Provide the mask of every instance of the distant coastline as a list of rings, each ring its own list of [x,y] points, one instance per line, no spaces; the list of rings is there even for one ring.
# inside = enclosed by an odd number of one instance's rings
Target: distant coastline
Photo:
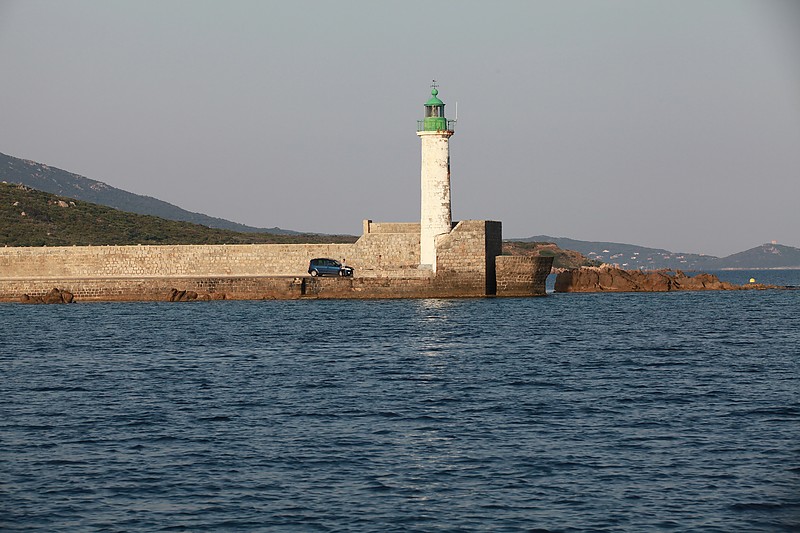
[[[760,270],[765,271],[793,270],[800,270],[800,266],[788,266],[784,267],[771,267],[749,268],[740,267],[720,268],[715,270],[722,271],[747,271],[752,270],[756,271]]]
[[[358,238],[353,235],[300,234],[294,231],[277,228],[260,229],[187,211],[151,197],[136,195],[94,180],[40,163],[0,154],[0,189],[0,223],[8,229],[0,235],[0,246],[38,246],[176,244],[313,243],[352,243]],[[627,270],[644,270],[679,269],[689,272],[752,270],[800,269],[800,248],[771,242],[722,258],[704,254],[692,254],[621,243],[584,241],[562,237],[537,236],[503,240],[503,255],[552,256],[556,267],[570,268],[608,264]]]

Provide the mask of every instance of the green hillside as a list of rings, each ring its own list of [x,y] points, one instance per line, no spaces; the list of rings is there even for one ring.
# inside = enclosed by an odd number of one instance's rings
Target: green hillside
[[[18,158],[0,153],[0,180],[12,183],[19,183],[38,190],[110,207],[127,212],[155,216],[170,220],[189,222],[210,227],[240,232],[263,232],[281,234],[296,234],[299,232],[277,228],[256,228],[199,213],[191,212],[169,203],[152,197],[135,194],[111,186],[103,182],[94,180],[54,167],[33,161]]]
[[[19,185],[0,183],[0,246],[55,246],[88,245],[171,244],[221,244],[354,242],[357,237],[308,234],[283,235],[266,233],[244,233],[207,227],[202,225],[164,219],[159,217],[129,213],[100,205],[58,196]]]

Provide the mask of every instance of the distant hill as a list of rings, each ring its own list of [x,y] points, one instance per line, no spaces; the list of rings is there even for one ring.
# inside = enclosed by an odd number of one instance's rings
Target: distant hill
[[[56,246],[89,245],[176,244],[218,244],[355,242],[356,237],[307,234],[286,234],[238,232],[151,216],[125,212],[105,206],[81,201],[36,190],[25,186],[0,183],[0,246]]]
[[[540,235],[527,238],[513,240],[523,242],[552,242],[561,249],[577,251],[592,260],[610,264],[616,264],[625,269],[666,269],[699,270],[788,268],[800,268],[800,249],[777,244],[765,244],[746,251],[722,258],[708,255],[684,253],[620,243],[584,241],[560,237]]]
[[[115,208],[127,212],[155,216],[170,220],[190,222],[210,227],[240,232],[264,232],[276,234],[297,234],[297,232],[276,227],[270,228],[257,228],[202,214],[188,211],[169,203],[147,196],[137,195],[85,177],[37,162],[22,159],[0,153],[0,181],[21,184],[42,191],[75,199]]]
[[[699,254],[677,253],[662,249],[657,249],[622,243],[584,241],[561,237],[552,237],[544,235],[540,235],[518,240],[524,242],[552,242],[560,248],[579,252],[588,258],[603,263],[616,264],[625,269],[646,269],[650,270],[661,269],[706,270],[711,268],[711,262],[719,258],[711,256]]]
[[[800,248],[793,247],[777,244],[764,244],[748,250],[734,254],[718,260],[713,263],[717,269],[753,269],[757,268],[764,269],[800,268]]]
[[[553,267],[571,269],[583,266],[599,266],[601,262],[590,260],[578,251],[563,249],[551,242],[535,242],[503,241],[503,252],[505,255],[524,256],[542,256],[553,257]]]
[[[257,228],[185,210],[172,204],[147,196],[137,195],[67,171],[0,153],[0,181],[9,183],[0,189],[0,245],[21,246],[100,244],[185,244],[295,242],[354,242],[356,237],[303,234],[279,228]],[[691,270],[800,268],[800,249],[778,244],[766,244],[722,258],[701,254],[689,254],[620,243],[583,241],[568,238],[540,235],[521,239],[511,239],[504,242],[504,252],[516,255],[553,255],[556,265],[567,268],[602,263],[615,264],[626,269],[674,269]]]

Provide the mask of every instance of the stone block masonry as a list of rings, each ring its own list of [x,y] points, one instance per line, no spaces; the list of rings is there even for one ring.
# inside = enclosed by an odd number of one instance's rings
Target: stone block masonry
[[[40,296],[47,294],[53,287],[72,293],[76,302],[85,301],[166,301],[173,289],[180,291],[192,291],[203,297],[210,299],[293,299],[302,297],[304,278],[286,277],[176,277],[163,278],[158,277],[128,277],[124,278],[80,279],[43,279],[10,281],[0,280],[0,301],[19,301],[21,295]]]
[[[20,248],[0,247],[0,301],[18,301],[23,294],[44,295],[54,287],[74,293],[76,301],[109,300],[166,300],[172,290],[191,291],[212,299],[316,298],[371,298],[478,297],[492,295],[533,295],[539,290],[537,282],[508,281],[509,269],[500,257],[501,224],[493,221],[461,221],[447,234],[437,237],[437,272],[420,268],[420,237],[418,224],[365,222],[365,234],[353,244],[107,246]],[[307,273],[308,261],[315,257],[328,257],[345,261],[357,271],[353,279],[328,278],[312,280]],[[529,264],[521,269],[535,267]]]
[[[458,286],[464,290],[486,295],[495,295],[494,258],[500,254],[502,245],[501,237],[502,227],[499,221],[459,221],[450,233],[438,236],[436,240],[437,258],[437,268],[436,277],[442,282]]]
[[[77,278],[97,278],[223,276],[304,275],[308,262],[314,256],[341,258],[352,250],[352,244],[338,245],[179,245],[157,246],[109,246],[22,248],[0,248],[0,279]]]
[[[497,296],[522,296],[545,295],[546,278],[551,271],[553,261],[553,257],[496,256],[496,265]]]
[[[363,231],[364,235],[370,234],[387,233],[411,233],[419,235],[420,231],[420,223],[377,223],[370,220],[364,220]]]
[[[354,244],[296,244],[210,245],[117,246],[31,247],[0,247],[0,280],[12,279],[95,278],[218,276],[306,276],[310,258],[327,257],[345,261],[356,269],[360,276],[379,275],[386,270],[415,268],[419,261],[419,235],[407,233],[365,234]]]

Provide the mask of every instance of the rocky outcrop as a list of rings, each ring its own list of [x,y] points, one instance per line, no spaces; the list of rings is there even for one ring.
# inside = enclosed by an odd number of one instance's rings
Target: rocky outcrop
[[[171,302],[192,301],[196,300],[201,301],[222,300],[226,299],[226,293],[214,293],[210,294],[206,293],[199,294],[196,292],[188,290],[179,290],[172,288],[166,299]]]
[[[172,302],[189,301],[198,299],[198,294],[193,291],[179,290],[172,288],[168,297],[168,301]]]
[[[741,286],[721,281],[716,276],[706,273],[700,273],[691,277],[679,270],[675,271],[667,270],[649,271],[627,270],[605,267],[588,267],[563,271],[557,275],[555,286],[555,292],[658,292],[681,291],[759,289],[778,288],[773,286],[758,284],[750,284]]]
[[[28,294],[23,294],[20,298],[20,303],[37,304],[54,304],[73,303],[74,299],[74,295],[68,291],[54,288],[43,296],[32,296]]]

